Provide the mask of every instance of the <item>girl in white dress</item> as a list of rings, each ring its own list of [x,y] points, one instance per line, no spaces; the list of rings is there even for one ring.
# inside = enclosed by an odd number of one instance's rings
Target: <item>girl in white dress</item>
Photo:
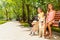
[[[39,37],[44,37],[44,33],[45,21],[44,13],[41,8],[38,8],[38,12],[39,12],[38,16],[39,22]]]

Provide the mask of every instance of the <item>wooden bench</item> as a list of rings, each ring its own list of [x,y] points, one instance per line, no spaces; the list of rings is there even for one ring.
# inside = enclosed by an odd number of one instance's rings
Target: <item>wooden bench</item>
[[[59,27],[57,26],[59,26],[58,23],[59,25],[60,15],[60,11],[57,11],[57,13],[55,15],[53,26]]]

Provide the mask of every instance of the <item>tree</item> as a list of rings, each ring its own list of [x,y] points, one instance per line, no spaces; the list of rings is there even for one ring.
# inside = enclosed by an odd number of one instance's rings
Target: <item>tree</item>
[[[0,0],[0,15],[1,13],[0,17],[1,19],[5,18],[7,20],[15,19],[19,21],[22,20],[24,21],[22,22],[29,22],[31,19],[32,21],[32,19],[37,13],[37,8],[40,7],[42,8],[45,13],[46,13],[47,9],[47,5],[48,3],[52,3],[53,4],[55,9],[58,10],[60,10],[60,0]]]

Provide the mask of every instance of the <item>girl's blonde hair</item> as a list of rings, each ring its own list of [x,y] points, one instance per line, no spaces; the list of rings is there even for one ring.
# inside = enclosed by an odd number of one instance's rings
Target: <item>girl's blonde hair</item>
[[[43,12],[43,9],[40,7],[37,8],[41,10],[41,12]]]

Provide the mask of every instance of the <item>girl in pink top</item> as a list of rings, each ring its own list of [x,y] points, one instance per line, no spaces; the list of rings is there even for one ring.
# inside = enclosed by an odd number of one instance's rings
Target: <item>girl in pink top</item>
[[[53,9],[53,5],[51,4],[46,5],[48,6],[47,15],[46,20],[46,24],[44,32],[46,38],[46,32],[47,30],[46,29],[48,28],[49,35],[48,35],[50,39],[52,36],[51,25],[53,22],[55,14],[55,10]]]
[[[52,12],[48,12],[46,20],[46,24],[47,23],[51,22],[49,21],[53,22],[54,15],[54,11],[50,11]]]

